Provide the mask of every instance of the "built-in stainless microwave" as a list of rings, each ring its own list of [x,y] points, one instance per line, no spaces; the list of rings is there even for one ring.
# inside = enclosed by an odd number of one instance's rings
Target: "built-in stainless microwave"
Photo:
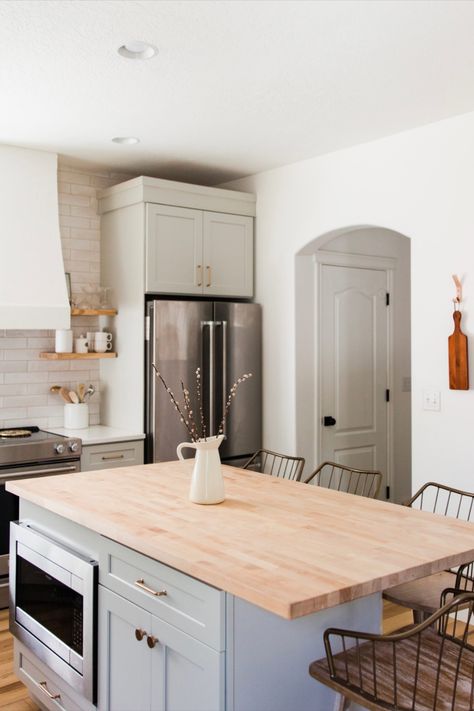
[[[96,632],[98,564],[38,531],[27,523],[12,522],[10,530],[10,631],[38,657],[71,686],[94,704],[96,698]]]

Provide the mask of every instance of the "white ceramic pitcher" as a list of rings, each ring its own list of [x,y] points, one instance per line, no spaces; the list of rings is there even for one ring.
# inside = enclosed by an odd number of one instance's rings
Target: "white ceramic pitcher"
[[[224,434],[203,439],[200,439],[196,442],[184,442],[178,445],[177,450],[178,459],[183,460],[184,458],[181,453],[182,449],[188,447],[196,450],[195,461],[192,475],[189,498],[192,502],[200,504],[214,504],[221,503],[225,498],[224,483],[221,468],[221,463],[218,449],[224,438]]]

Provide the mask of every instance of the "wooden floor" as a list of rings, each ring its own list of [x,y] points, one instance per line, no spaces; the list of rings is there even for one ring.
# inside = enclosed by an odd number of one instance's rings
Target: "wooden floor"
[[[27,689],[15,676],[13,672],[13,639],[8,630],[8,610],[0,610],[0,710],[5,711],[41,711],[38,707],[29,697]],[[411,612],[392,603],[384,601],[384,608],[383,631],[387,633],[411,623],[412,619]]]
[[[8,630],[8,610],[0,610],[0,708],[3,711],[39,711],[39,707],[29,699],[29,694],[26,688],[16,677],[13,672],[13,639]]]

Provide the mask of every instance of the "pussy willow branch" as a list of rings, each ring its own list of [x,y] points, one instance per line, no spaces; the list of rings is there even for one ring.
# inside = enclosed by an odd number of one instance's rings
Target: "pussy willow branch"
[[[246,380],[252,377],[252,373],[248,373],[242,375],[232,386],[229,393],[223,415],[221,422],[218,429],[218,435],[223,434],[226,420],[232,401],[235,396],[239,385]]]
[[[189,392],[181,379],[181,386],[183,394],[184,409],[187,415],[188,421],[189,426],[195,438],[195,442],[199,438],[192,408],[191,403],[189,396]]]
[[[169,396],[171,401],[179,415],[182,423],[185,425],[188,432],[193,442],[197,441],[197,439],[193,433],[188,422],[177,401],[173,393],[166,383],[161,374],[153,362],[152,366],[155,371],[156,375],[159,379],[163,385]]]
[[[196,390],[199,409],[200,416],[201,430],[201,437],[207,441],[206,430],[206,426],[204,416],[203,406],[202,399],[201,380],[201,376],[200,367],[198,367],[195,372],[196,376]]]

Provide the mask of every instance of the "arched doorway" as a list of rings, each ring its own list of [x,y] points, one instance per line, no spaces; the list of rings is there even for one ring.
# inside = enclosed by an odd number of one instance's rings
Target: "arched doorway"
[[[356,466],[381,469],[384,476],[383,497],[398,502],[411,495],[411,397],[410,332],[410,239],[386,228],[361,226],[342,229],[322,236],[309,243],[296,257],[296,381],[297,449],[306,457],[309,468],[327,459]]]

